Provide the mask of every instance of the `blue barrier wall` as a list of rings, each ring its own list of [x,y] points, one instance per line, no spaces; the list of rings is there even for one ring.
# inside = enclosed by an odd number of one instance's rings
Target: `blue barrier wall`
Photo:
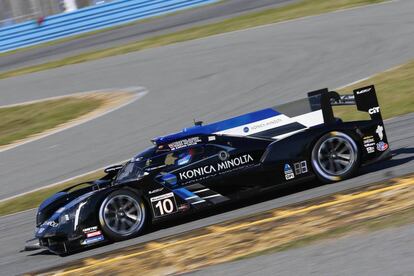
[[[0,52],[4,52],[45,42],[91,31],[127,23],[138,19],[142,19],[169,13],[184,9],[216,2],[219,0],[119,0],[110,3],[89,7],[74,12],[55,15],[45,18],[45,20],[39,27],[35,21],[29,21],[0,29]]]

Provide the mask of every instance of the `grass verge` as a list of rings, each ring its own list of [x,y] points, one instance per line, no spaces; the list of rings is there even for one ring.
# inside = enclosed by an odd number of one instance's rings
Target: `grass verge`
[[[280,246],[273,247],[260,251],[259,251],[236,258],[235,260],[241,260],[264,255],[271,254],[287,250],[298,248],[316,243],[318,241],[334,239],[357,233],[365,233],[382,230],[388,228],[401,226],[414,223],[414,208],[410,208],[399,212],[390,214],[383,216],[381,216],[364,221],[355,223],[351,223],[345,226],[338,227],[319,234],[312,235],[289,242]]]
[[[414,111],[414,61],[411,62],[376,75],[364,81],[352,85],[340,90],[339,93],[352,93],[353,89],[372,84],[375,84],[376,89],[382,114],[385,119],[409,113]],[[343,107],[335,107],[335,114],[340,117],[346,120],[354,120],[368,118],[369,116],[364,112],[355,112],[355,107],[351,106],[347,106]]]
[[[2,108],[0,108],[0,146],[11,144],[11,143],[45,131],[50,129],[86,114],[98,108],[103,104],[103,99],[68,97],[60,99],[50,100],[28,104]]]
[[[273,23],[294,19],[306,16],[315,15],[346,8],[382,2],[385,0],[303,0],[298,2],[281,7],[248,14],[225,20],[220,22],[192,28],[185,30],[164,35],[157,36],[131,43],[94,52],[89,52],[42,64],[18,69],[0,73],[0,79],[60,67],[67,65],[80,63],[107,57],[124,54],[141,50],[199,38],[232,31]]]

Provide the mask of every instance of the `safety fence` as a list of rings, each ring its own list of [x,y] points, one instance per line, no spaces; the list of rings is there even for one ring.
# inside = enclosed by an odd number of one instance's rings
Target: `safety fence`
[[[216,2],[219,0],[119,0],[114,2],[88,7],[72,12],[54,15],[45,18],[40,21],[34,20],[6,27],[0,28],[0,52],[4,52],[66,37],[96,30],[123,24],[133,21],[169,13],[184,9]]]
[[[64,1],[69,1],[67,0],[0,0],[0,28],[2,27],[9,26],[30,20],[34,20],[38,18],[52,15],[61,13],[65,11]],[[79,9],[88,5],[83,6],[79,5]],[[88,0],[82,0],[85,1],[90,1]]]

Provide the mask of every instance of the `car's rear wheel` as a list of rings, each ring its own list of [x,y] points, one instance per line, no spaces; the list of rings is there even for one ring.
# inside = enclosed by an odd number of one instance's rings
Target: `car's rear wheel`
[[[324,182],[333,182],[342,180],[350,177],[355,174],[359,166],[359,155],[360,155],[358,147],[356,143],[352,137],[342,132],[336,131],[332,131],[321,137],[315,144],[312,151],[312,166],[318,178]]]
[[[104,234],[110,239],[114,241],[118,241],[134,237],[143,231],[146,221],[146,210],[145,205],[138,195],[131,191],[125,189],[121,190],[118,190],[111,193],[105,198],[100,207],[99,214],[99,220]]]

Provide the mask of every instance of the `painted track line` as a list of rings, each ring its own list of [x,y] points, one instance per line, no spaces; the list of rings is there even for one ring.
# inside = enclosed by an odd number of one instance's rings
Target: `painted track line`
[[[403,63],[403,64],[398,65],[390,68],[384,71],[378,72],[363,78],[357,80],[350,83],[348,83],[339,87],[335,88],[335,90],[343,89],[350,86],[363,82],[367,80],[375,77],[381,74],[396,70],[404,66],[405,65],[407,65],[407,63]]]

